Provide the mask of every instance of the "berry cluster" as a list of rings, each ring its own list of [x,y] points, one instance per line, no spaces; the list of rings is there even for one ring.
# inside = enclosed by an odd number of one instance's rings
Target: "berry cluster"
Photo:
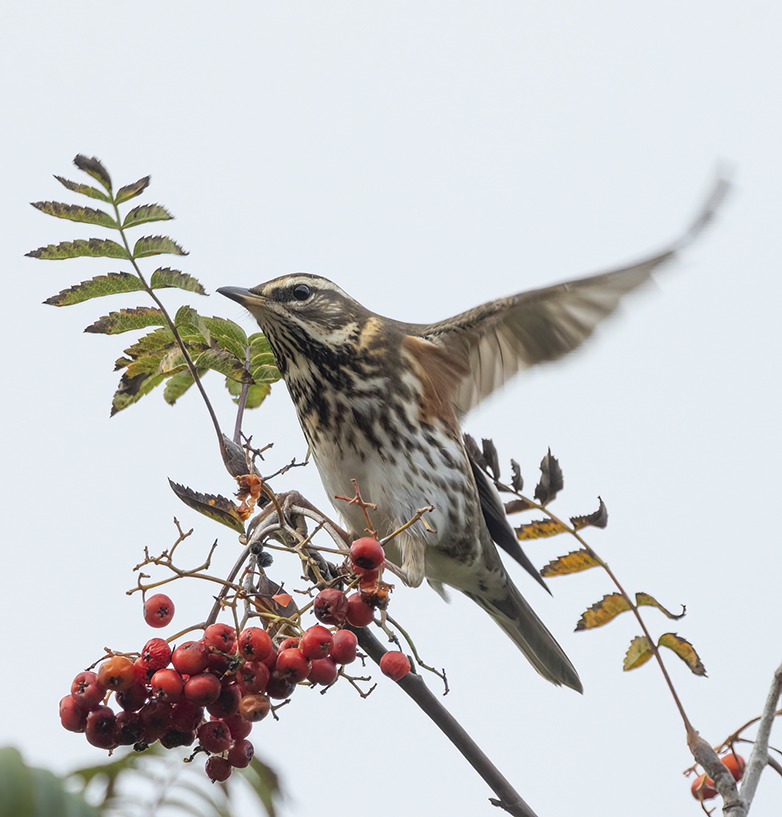
[[[341,668],[357,658],[357,637],[345,624],[360,628],[373,621],[375,608],[387,605],[389,587],[379,580],[385,554],[378,541],[365,537],[354,542],[350,550],[350,562],[358,577],[358,591],[349,595],[336,588],[323,589],[313,600],[313,612],[320,622],[276,645],[265,628],[249,626],[240,632],[228,624],[216,623],[205,628],[202,638],[178,644],[173,650],[163,638],[149,639],[136,659],[117,654],[105,658],[96,671],[83,671],[74,678],[70,693],[60,701],[60,720],[65,729],[84,733],[90,744],[110,751],[119,746],[132,745],[139,752],[158,740],[166,749],[197,744],[195,751],[207,753],[206,772],[212,781],[225,781],[233,769],[247,767],[254,755],[254,746],[248,739],[253,723],[264,719],[273,708],[272,700],[288,699],[299,683],[328,686],[337,681]],[[174,616],[174,605],[169,597],[159,593],[145,600],[144,618],[151,627],[165,627]],[[382,672],[397,681],[410,671],[409,660],[400,652],[388,652],[380,663]],[[118,712],[106,704],[112,692]]]
[[[714,787],[714,782],[707,774],[703,773],[696,778],[691,787],[691,791],[694,797],[700,801],[715,798],[718,793]],[[741,756],[731,752],[719,759],[732,775],[736,782],[742,779],[746,763]]]

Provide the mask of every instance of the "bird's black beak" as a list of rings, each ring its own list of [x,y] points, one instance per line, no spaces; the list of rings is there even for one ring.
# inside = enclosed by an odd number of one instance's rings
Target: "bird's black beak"
[[[246,307],[247,307],[249,303],[257,302],[258,296],[253,293],[248,289],[239,287],[232,287],[221,287],[216,290],[219,293],[233,300]]]

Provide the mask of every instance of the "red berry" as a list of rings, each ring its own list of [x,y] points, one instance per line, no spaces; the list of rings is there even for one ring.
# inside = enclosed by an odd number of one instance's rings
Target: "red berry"
[[[230,746],[232,741],[230,730],[224,722],[219,720],[214,720],[203,723],[197,730],[197,737],[200,745],[209,752],[216,753],[221,753],[227,750]]]
[[[203,639],[205,643],[224,653],[233,654],[236,650],[236,630],[231,626],[224,623],[216,623],[209,626],[205,629]]]
[[[184,699],[172,706],[170,721],[171,728],[185,732],[195,731],[202,722],[204,710],[204,708]]]
[[[154,628],[161,628],[169,624],[173,617],[174,613],[174,606],[172,600],[167,596],[163,594],[156,594],[145,600],[144,606],[144,618],[148,625]]]
[[[231,766],[237,768],[244,768],[249,765],[254,756],[254,747],[252,743],[245,739],[235,741],[227,755],[227,759]]]
[[[126,658],[118,655],[113,656],[102,662],[98,669],[97,675],[99,684],[109,691],[121,692],[129,688],[135,681],[135,671],[133,662]]]
[[[373,621],[374,615],[373,608],[364,602],[359,593],[353,593],[348,598],[348,603],[347,622],[355,627],[365,627]]]
[[[238,712],[227,717],[221,719],[229,729],[234,740],[239,740],[247,737],[250,733],[252,729],[252,723],[246,719]]]
[[[357,655],[357,637],[351,630],[341,630],[334,634],[332,647],[330,653],[331,658],[338,664],[348,664],[354,661]]]
[[[177,646],[172,653],[171,660],[174,667],[180,674],[195,675],[201,673],[207,668],[209,654],[207,649],[204,644],[199,641],[190,641]]]
[[[383,564],[385,556],[383,548],[377,540],[369,537],[363,537],[354,541],[350,548],[350,559],[357,573],[369,570],[376,570]]]
[[[192,745],[196,738],[196,730],[188,731],[179,730],[171,728],[160,739],[160,743],[164,748],[169,749]]]
[[[694,780],[691,786],[691,792],[693,796],[700,801],[715,798],[717,793],[713,786],[713,781],[705,773],[702,774]]]
[[[312,660],[324,658],[329,655],[333,641],[332,633],[327,629],[319,625],[316,625],[309,628],[303,633],[300,643],[300,648],[306,658]]]
[[[144,705],[139,712],[140,719],[143,725],[143,739],[145,743],[151,744],[163,736],[169,729],[173,707],[168,704],[156,701]]]
[[[411,668],[409,660],[403,653],[396,651],[388,651],[382,657],[379,664],[382,673],[396,681],[400,680],[410,672]]]
[[[222,687],[218,699],[213,703],[206,706],[208,713],[217,718],[224,718],[237,712],[242,693],[239,687],[235,682]]]
[[[300,645],[300,638],[296,637],[289,637],[281,642],[277,649],[277,654],[282,651],[287,649],[294,648],[298,648]]]
[[[338,669],[336,664],[332,658],[327,657],[320,659],[316,659],[312,661],[310,670],[309,679],[313,684],[321,684],[325,686],[329,685],[335,682],[338,676]]]
[[[179,701],[182,696],[184,685],[182,677],[176,670],[169,668],[164,668],[156,672],[150,680],[151,697],[158,701],[166,703],[174,703]]]
[[[227,683],[231,682],[233,678],[227,677],[233,674],[230,672],[235,661],[232,657],[222,653],[209,651],[208,655],[206,671],[216,675]]]
[[[270,671],[274,668],[276,662],[277,650],[273,649],[266,658],[260,660],[268,667]]]
[[[85,728],[85,735],[88,742],[94,746],[105,749],[113,749],[118,745],[116,723],[116,718],[112,709],[106,706],[99,706],[88,713]]]
[[[239,714],[247,721],[253,723],[264,719],[268,714],[271,708],[270,700],[266,695],[254,694],[242,696],[239,706]]]
[[[71,695],[79,706],[85,710],[92,710],[99,706],[105,695],[105,690],[100,684],[96,673],[89,671],[85,671],[78,674],[74,679],[71,686]]]
[[[197,706],[207,706],[217,701],[222,690],[222,686],[218,677],[210,673],[201,673],[190,677],[185,683],[184,688],[184,698]]]
[[[310,663],[300,648],[290,648],[279,652],[274,670],[290,682],[294,684],[304,680],[308,677],[310,669]]]
[[[237,644],[240,653],[247,661],[263,661],[273,650],[272,640],[264,629],[256,627],[248,627],[240,633]]]
[[[343,592],[335,588],[327,588],[319,593],[314,600],[313,605],[313,611],[316,617],[323,623],[341,626],[345,621],[347,616],[348,606],[347,598]]]
[[[741,780],[746,765],[744,759],[739,755],[734,755],[732,752],[720,758],[722,763],[731,773],[735,781]]]
[[[275,669],[271,673],[270,678],[267,684],[266,692],[269,697],[279,700],[289,698],[296,689],[296,684],[289,680]]]
[[[213,755],[208,758],[205,765],[205,770],[207,775],[212,782],[225,782],[231,775],[232,771],[232,767],[228,760],[217,755]]]
[[[144,726],[139,712],[123,711],[116,715],[117,738],[119,745],[132,745],[140,742],[144,732]]]
[[[148,668],[152,669],[153,673],[157,670],[166,667],[170,663],[171,657],[171,649],[168,643],[162,638],[152,638],[143,647],[140,657]]]
[[[149,696],[146,686],[142,683],[134,682],[129,688],[116,694],[116,701],[124,711],[138,711],[146,702]]]
[[[59,706],[59,714],[62,726],[66,729],[73,732],[80,733],[85,731],[87,716],[87,711],[81,708],[71,695],[67,695],[61,699]]]
[[[242,694],[255,694],[265,691],[270,676],[270,672],[267,666],[261,662],[247,662],[237,671],[237,682]]]
[[[151,678],[157,670],[157,669],[147,664],[147,662],[142,658],[137,658],[134,663],[134,667],[136,683],[144,684],[148,684]]]

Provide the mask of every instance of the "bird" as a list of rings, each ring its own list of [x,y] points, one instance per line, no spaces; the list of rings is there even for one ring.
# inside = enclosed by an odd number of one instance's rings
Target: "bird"
[[[545,587],[542,578],[520,546],[507,519],[497,490],[469,453],[460,428],[465,415],[521,370],[559,359],[581,346],[600,322],[615,311],[623,297],[649,280],[653,271],[670,260],[708,224],[728,187],[720,178],[689,229],[665,249],[628,266],[495,300],[433,324],[406,323],[373,313],[327,278],[304,272],[286,274],[249,289],[230,286],[216,290],[249,310],[265,335],[290,394],[323,485],[353,535],[362,536],[367,524],[360,506],[333,499],[353,493],[351,480],[356,480],[363,500],[378,506],[372,513],[373,527],[388,534],[407,523],[421,506],[432,505],[431,512],[388,542],[385,556],[401,568],[406,583],[416,588],[425,580],[443,596],[447,585],[473,600],[500,626],[543,678],[582,693],[581,679],[567,655],[515,585],[499,556],[498,545]]]

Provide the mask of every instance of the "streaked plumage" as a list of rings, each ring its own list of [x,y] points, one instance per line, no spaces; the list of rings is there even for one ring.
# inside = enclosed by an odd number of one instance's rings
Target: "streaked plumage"
[[[436,508],[426,517],[432,532],[419,522],[392,541],[387,555],[404,569],[409,583],[417,587],[425,578],[440,592],[444,584],[464,592],[492,616],[545,679],[582,691],[579,676],[558,644],[521,595],[502,566],[495,541],[543,583],[513,535],[493,485],[471,464],[459,430],[462,417],[521,369],[563,357],[591,335],[597,324],[616,309],[623,295],[639,286],[707,223],[726,186],[719,184],[696,222],[680,240],[661,253],[624,268],[490,302],[449,319],[429,325],[402,323],[370,312],[327,279],[304,273],[285,275],[249,290],[227,287],[218,291],[244,305],[255,317],[269,342],[289,390],[328,495],[352,495],[351,478],[357,480],[365,499],[379,506],[372,519],[381,536],[404,524],[422,505],[431,504]],[[360,508],[340,502],[336,507],[354,533],[360,534],[366,525]]]

